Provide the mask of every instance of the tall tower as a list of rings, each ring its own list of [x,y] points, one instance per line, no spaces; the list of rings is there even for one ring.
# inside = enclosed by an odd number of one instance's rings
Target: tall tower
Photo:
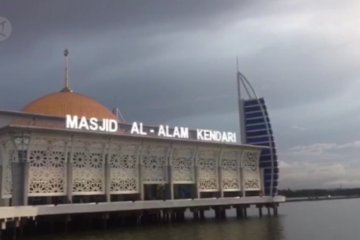
[[[263,169],[264,194],[267,195],[273,196],[277,194],[279,171],[275,144],[270,121],[264,98],[258,98],[250,83],[243,74],[242,75],[237,68],[237,78],[238,96],[239,112],[241,143],[244,144],[249,144],[263,146],[267,147],[262,150],[260,158],[260,168]]]

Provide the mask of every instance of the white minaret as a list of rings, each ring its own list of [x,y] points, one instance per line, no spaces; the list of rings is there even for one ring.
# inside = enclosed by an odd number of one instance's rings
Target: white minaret
[[[244,105],[243,100],[241,97],[241,82],[239,67],[238,56],[236,59],[236,66],[237,70],[236,74],[237,78],[237,83],[238,101],[238,105],[239,119],[240,137],[240,144],[244,144],[246,143],[245,126],[244,109]]]

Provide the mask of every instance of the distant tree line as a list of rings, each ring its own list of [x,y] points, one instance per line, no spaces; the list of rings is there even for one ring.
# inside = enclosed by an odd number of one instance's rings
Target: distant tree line
[[[303,197],[314,198],[328,196],[334,197],[337,196],[360,197],[360,188],[341,188],[337,189],[309,189],[293,190],[289,189],[283,190],[279,190],[279,195],[282,195],[287,197],[288,198]]]

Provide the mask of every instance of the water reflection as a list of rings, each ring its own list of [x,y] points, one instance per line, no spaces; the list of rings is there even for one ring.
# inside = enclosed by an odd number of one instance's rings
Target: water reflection
[[[283,240],[285,239],[284,226],[282,222],[284,219],[284,217],[283,216],[279,216],[277,217],[269,218],[268,217],[266,226],[267,232],[266,237],[263,239],[272,240]]]
[[[280,209],[281,216],[275,217],[269,217],[265,216],[261,219],[258,218],[256,209],[251,210],[249,218],[244,220],[236,220],[234,211],[228,213],[229,219],[222,221],[214,221],[211,211],[208,215],[209,217],[205,222],[195,222],[188,220],[182,223],[174,224],[160,224],[144,226],[122,227],[106,231],[92,231],[77,233],[70,233],[67,235],[60,235],[54,234],[43,236],[36,236],[31,239],[42,240],[50,239],[59,240],[113,240],[117,239],[126,240],[228,240],[299,240],[307,239],[326,240],[351,240],[358,239],[360,235],[359,220],[360,222],[360,209],[359,207],[360,199],[352,199],[350,200],[342,200],[320,201],[288,203],[282,205]]]
[[[114,229],[106,231],[99,231],[75,233],[70,233],[66,235],[35,237],[31,239],[39,239],[70,240],[89,240],[96,239],[113,240],[117,239],[126,240],[245,240],[284,240],[283,223],[282,225],[283,217],[279,216],[280,217],[265,217],[261,219],[254,217],[242,220],[232,218],[220,221],[209,219],[203,222],[193,222],[191,219],[182,223],[164,224],[159,224],[148,226],[125,227],[118,229]]]

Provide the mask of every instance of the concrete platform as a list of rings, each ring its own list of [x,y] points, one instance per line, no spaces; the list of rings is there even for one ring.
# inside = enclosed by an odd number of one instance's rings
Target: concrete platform
[[[135,201],[117,202],[86,203],[72,204],[47,205],[29,206],[5,207],[0,207],[0,221],[6,221],[23,218],[34,218],[38,216],[61,215],[67,214],[68,215],[76,214],[97,213],[105,212],[104,213],[128,211],[134,211],[158,209],[194,208],[199,207],[232,206],[247,205],[276,204],[284,202],[286,200],[284,196],[274,196],[276,197],[265,196],[261,197],[258,196],[254,197],[245,197],[223,198],[184,199],[174,200]]]

